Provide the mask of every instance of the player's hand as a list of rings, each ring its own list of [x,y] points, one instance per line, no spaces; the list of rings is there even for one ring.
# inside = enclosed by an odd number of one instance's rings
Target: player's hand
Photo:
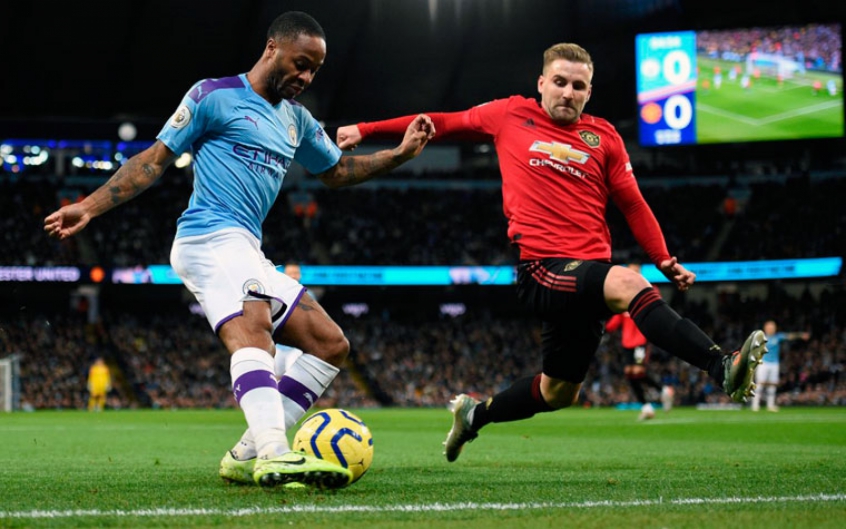
[[[435,136],[435,127],[430,117],[424,114],[420,114],[411,122],[407,128],[402,142],[398,148],[402,156],[410,159],[420,154],[427,143],[431,139]]]
[[[85,207],[78,203],[65,206],[44,219],[44,229],[49,236],[62,240],[74,235],[83,229],[89,222],[91,218]]]
[[[355,149],[358,144],[362,141],[362,136],[360,130],[357,125],[349,125],[345,126],[339,127],[336,134],[336,144],[343,150],[347,150],[351,151]]]
[[[680,291],[686,291],[695,283],[696,276],[693,272],[689,271],[679,263],[677,257],[673,257],[669,259],[661,262],[658,267],[659,269],[669,280],[673,282]]]

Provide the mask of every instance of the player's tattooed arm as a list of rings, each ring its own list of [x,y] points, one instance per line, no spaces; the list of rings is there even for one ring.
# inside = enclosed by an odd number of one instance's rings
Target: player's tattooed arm
[[[395,148],[381,151],[368,155],[354,156],[342,156],[338,164],[318,176],[325,185],[332,188],[344,187],[358,184],[388,172],[420,154],[427,143],[435,134],[435,129],[430,117],[420,114],[409,124],[401,144]]]
[[[148,188],[162,175],[166,167],[175,160],[176,155],[160,141],[156,141],[151,147],[132,157],[100,188],[87,198],[91,200],[89,212],[96,216],[135,197]]]
[[[158,140],[154,145],[129,159],[108,181],[80,202],[66,205],[46,217],[44,221],[44,231],[50,236],[62,240],[74,235],[83,229],[91,220],[114,207],[127,201],[141,193],[156,181],[162,174],[164,170],[176,157],[173,152]]]
[[[320,180],[327,186],[331,188],[338,188],[356,185],[389,172],[409,159],[396,152],[396,148],[377,152],[371,155],[353,156],[342,156],[338,164],[329,170],[319,175]]]

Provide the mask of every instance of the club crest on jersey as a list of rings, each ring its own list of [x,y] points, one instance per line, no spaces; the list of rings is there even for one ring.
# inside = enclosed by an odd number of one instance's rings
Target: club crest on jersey
[[[573,260],[566,264],[563,271],[565,272],[569,272],[574,270],[580,266],[583,262],[582,260]]]
[[[590,147],[595,148],[600,145],[600,136],[592,131],[579,131],[579,134],[583,141]]]
[[[248,279],[243,285],[242,289],[245,294],[255,293],[260,294],[265,294],[265,288],[259,280],[255,279]]]
[[[187,105],[183,104],[178,107],[178,108],[172,117],[170,122],[170,126],[176,129],[181,129],[188,125],[192,117],[191,112]]]
[[[585,164],[588,160],[590,156],[587,152],[581,151],[574,148],[569,144],[565,144],[557,142],[551,142],[535,141],[529,150],[533,152],[540,152],[548,155],[550,159],[568,164],[572,161],[581,164]]]
[[[297,140],[297,131],[296,127],[292,124],[287,128],[289,138],[293,144],[296,144]]]

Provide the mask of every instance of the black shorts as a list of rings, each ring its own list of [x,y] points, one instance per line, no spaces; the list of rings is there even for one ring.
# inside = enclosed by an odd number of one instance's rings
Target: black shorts
[[[584,379],[604,333],[604,323],[612,314],[605,301],[604,284],[607,275],[613,265],[596,261],[585,261],[561,258],[547,258],[523,262],[518,265],[517,290],[518,301],[543,321],[542,336],[543,373],[550,377],[580,384]]]

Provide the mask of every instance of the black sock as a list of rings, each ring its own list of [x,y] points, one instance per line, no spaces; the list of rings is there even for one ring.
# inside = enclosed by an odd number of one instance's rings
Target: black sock
[[[640,379],[642,384],[643,384],[659,391],[662,390],[662,385],[657,381],[651,377],[647,375]]]
[[[629,307],[629,312],[639,329],[651,343],[687,362],[706,371],[722,385],[724,377],[722,362],[723,351],[715,343],[690,320],[681,318],[660,296],[651,286],[636,294]]]
[[[642,383],[642,379],[638,378],[632,378],[634,379],[629,379],[629,383],[633,391],[638,402],[644,405],[646,402],[644,389]]]
[[[525,377],[517,380],[508,388],[484,402],[480,403],[475,407],[472,428],[477,430],[492,422],[507,422],[530,418],[540,412],[555,411],[544,401],[540,391],[540,384],[541,374],[534,376]]]

